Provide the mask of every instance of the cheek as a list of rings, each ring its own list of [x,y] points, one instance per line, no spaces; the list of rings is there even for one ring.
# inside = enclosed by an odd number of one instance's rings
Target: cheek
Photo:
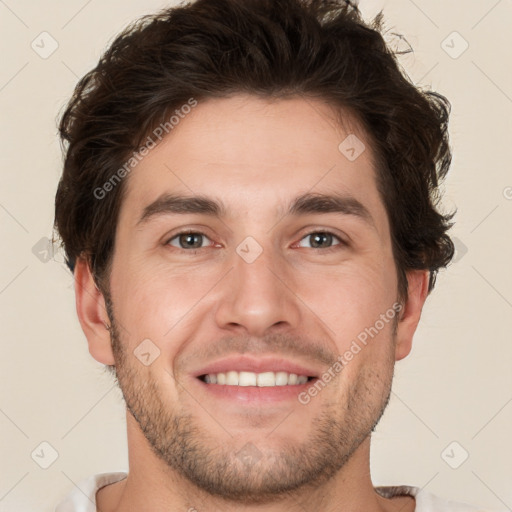
[[[395,303],[397,295],[396,291],[397,285],[394,267],[375,261],[363,265],[357,263],[342,265],[338,269],[332,268],[328,272],[315,274],[315,280],[309,279],[309,284],[302,282],[298,294],[304,301],[333,332],[330,334],[338,340],[339,350],[343,349],[354,338],[367,327],[373,326],[380,318],[380,314],[385,314]]]
[[[354,397],[358,394],[366,404],[379,403],[388,391],[392,379],[394,364],[393,318],[388,318],[387,322],[383,320],[371,321],[364,328],[358,329],[357,334],[351,337],[343,334],[337,338],[338,360],[342,365],[337,382],[338,392],[345,396]],[[360,407],[361,403],[355,406]]]
[[[115,306],[115,311],[117,319],[125,324],[126,329],[132,338],[149,338],[158,341],[168,339],[172,330],[182,330],[186,325],[191,313],[201,300],[218,280],[218,273],[202,271],[199,267],[195,270],[176,267],[171,270],[168,265],[154,265],[150,267],[147,263],[132,261],[126,261],[116,268],[116,273],[112,272],[112,296]]]

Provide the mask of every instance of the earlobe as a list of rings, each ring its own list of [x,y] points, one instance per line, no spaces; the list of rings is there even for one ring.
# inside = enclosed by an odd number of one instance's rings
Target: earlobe
[[[111,346],[110,333],[107,327],[109,322],[108,316],[103,295],[96,285],[87,261],[83,258],[77,258],[74,271],[74,275],[76,306],[78,317],[83,331],[88,341],[89,352],[97,361],[106,365],[114,365],[114,358]]]
[[[397,335],[395,351],[395,360],[397,361],[406,357],[411,351],[413,337],[420,319],[423,306],[428,295],[429,271],[421,270],[414,270],[407,272],[408,288],[408,297],[399,315],[399,319],[397,327]]]

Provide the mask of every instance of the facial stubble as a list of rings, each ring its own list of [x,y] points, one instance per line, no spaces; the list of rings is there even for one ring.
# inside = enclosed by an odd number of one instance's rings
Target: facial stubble
[[[233,438],[215,439],[212,433],[218,431],[201,424],[195,415],[180,409],[180,405],[166,402],[164,393],[149,366],[142,368],[140,361],[125,348],[115,317],[111,300],[106,299],[107,310],[111,324],[110,333],[115,362],[115,376],[129,411],[138,424],[152,451],[172,471],[206,493],[228,501],[247,504],[261,504],[282,499],[294,491],[318,488],[341,470],[364,440],[369,437],[380,420],[389,402],[395,360],[389,350],[389,360],[377,370],[363,364],[354,381],[347,386],[346,396],[331,396],[323,401],[321,413],[313,420],[307,438],[299,443],[293,443],[283,437],[278,449],[266,446],[264,441],[241,443]],[[208,411],[217,422],[222,422],[222,415],[216,413],[209,406]],[[396,342],[396,317],[392,327],[392,348]],[[187,389],[180,395],[193,401]],[[293,413],[285,420],[293,422]],[[174,379],[176,386],[182,388],[181,383]],[[278,429],[271,435],[280,435]],[[229,424],[223,426],[229,432]]]

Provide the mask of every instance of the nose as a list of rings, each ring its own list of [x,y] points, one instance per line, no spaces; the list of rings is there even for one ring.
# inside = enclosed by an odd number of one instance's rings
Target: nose
[[[219,328],[260,337],[273,330],[296,328],[300,318],[300,300],[294,291],[294,285],[285,261],[272,254],[270,249],[265,249],[254,261],[246,260],[235,252],[232,261],[232,269],[221,282],[220,296],[216,313],[216,321]]]

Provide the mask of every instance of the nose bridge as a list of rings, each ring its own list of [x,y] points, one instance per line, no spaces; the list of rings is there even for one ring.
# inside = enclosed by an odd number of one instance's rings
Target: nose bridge
[[[275,274],[279,272],[280,267],[282,272],[286,272],[284,266],[280,264],[281,260],[280,256],[274,247],[269,236],[264,247],[254,237],[248,236],[236,248],[236,256],[233,260],[233,273],[236,280],[236,285],[240,292],[247,292],[247,287],[252,288],[255,292],[259,290],[268,293],[276,294],[283,291],[279,289],[283,286],[278,281]]]
[[[243,327],[249,334],[260,336],[268,329],[278,324],[282,325],[295,326],[299,318],[299,312],[295,296],[284,283],[287,274],[286,263],[280,256],[268,236],[265,245],[261,244],[255,238],[248,236],[235,249],[231,262],[232,269],[223,287],[216,315],[219,327],[228,328],[236,325]]]

